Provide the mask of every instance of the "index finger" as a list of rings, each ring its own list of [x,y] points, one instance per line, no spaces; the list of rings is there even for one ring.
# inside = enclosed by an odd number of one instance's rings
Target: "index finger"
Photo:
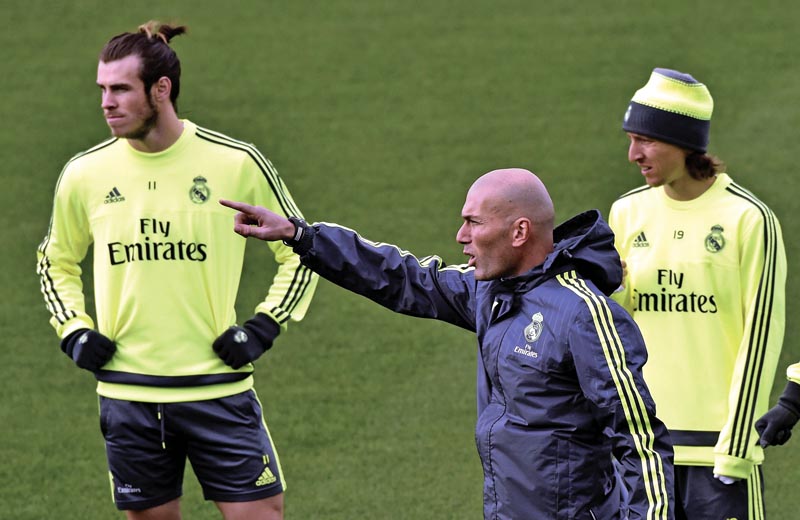
[[[249,204],[241,202],[227,200],[225,199],[220,199],[219,203],[224,206],[244,213],[248,213],[252,214],[255,207]]]

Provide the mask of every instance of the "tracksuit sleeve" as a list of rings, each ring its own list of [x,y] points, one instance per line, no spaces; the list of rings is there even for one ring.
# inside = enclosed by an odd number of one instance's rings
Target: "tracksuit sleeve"
[[[71,174],[68,165],[62,172],[57,184],[50,223],[46,235],[37,250],[37,272],[46,307],[51,315],[50,322],[61,339],[79,328],[94,328],[94,323],[85,310],[85,301],[81,276],[81,262],[87,254],[88,248],[93,241],[85,209],[74,186],[77,181],[75,174]]]
[[[438,256],[419,258],[393,245],[369,241],[361,237],[354,231],[334,224],[318,223],[307,229],[313,236],[310,248],[305,250],[294,249],[301,255],[302,263],[330,281],[346,289],[363,296],[393,311],[411,316],[444,321],[475,332],[475,282],[472,269],[464,266],[446,266]]]
[[[643,339],[632,319],[623,309],[600,296],[594,296],[588,307],[578,315],[570,334],[569,341],[581,387],[585,395],[595,406],[595,412],[598,420],[613,443],[613,455],[624,468],[623,475],[629,494],[630,519],[654,519],[665,520],[674,518],[673,503],[673,451],[666,427],[655,415],[655,406],[642,376],[642,367],[646,360],[646,350]]]
[[[742,227],[740,259],[740,282],[743,289],[742,314],[745,321],[743,335],[738,349],[728,397],[728,415],[714,450],[714,473],[737,478],[747,478],[762,457],[754,422],[768,410],[770,393],[782,346],[785,324],[785,302],[786,260],[780,225],[770,210],[763,206],[757,215],[750,215],[750,225]]]

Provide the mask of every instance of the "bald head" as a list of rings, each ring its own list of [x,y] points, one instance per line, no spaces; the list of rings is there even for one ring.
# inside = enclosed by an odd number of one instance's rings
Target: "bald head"
[[[457,240],[464,245],[464,253],[470,257],[470,265],[474,266],[477,280],[486,280],[519,275],[540,264],[553,249],[554,208],[548,192],[539,178],[528,170],[514,168],[491,171],[477,179],[470,188],[462,212],[464,222],[457,235]]]
[[[554,219],[554,209],[552,201],[546,188],[540,179],[534,174],[528,170],[516,168],[493,170],[478,178],[473,184],[469,191],[481,196],[492,210],[512,222],[521,217],[526,218],[539,227],[552,231]]]

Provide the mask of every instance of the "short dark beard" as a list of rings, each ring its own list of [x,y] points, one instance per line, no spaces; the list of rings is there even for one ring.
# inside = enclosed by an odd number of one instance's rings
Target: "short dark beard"
[[[150,116],[143,121],[140,127],[121,137],[126,139],[143,141],[148,136],[152,129],[156,127],[159,119],[159,111],[153,100],[152,95],[147,95],[147,102],[151,112]]]

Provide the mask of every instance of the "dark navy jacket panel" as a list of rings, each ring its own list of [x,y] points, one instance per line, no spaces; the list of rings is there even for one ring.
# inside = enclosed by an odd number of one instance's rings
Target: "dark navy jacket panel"
[[[620,462],[630,497],[630,518],[672,519],[672,449],[665,426],[655,417],[655,406],[641,374],[647,353],[641,336],[631,317],[607,296],[620,284],[622,271],[610,229],[595,209],[575,217],[555,229],[556,248],[541,265],[521,276],[505,280],[475,281],[472,271],[463,266],[447,267],[437,256],[419,259],[396,247],[364,240],[351,230],[330,224],[314,224],[310,250],[296,250],[305,264],[333,282],[400,313],[445,321],[476,332],[479,346],[476,441],[484,472],[484,516],[488,519],[612,519],[623,518],[620,486],[611,456]]]

